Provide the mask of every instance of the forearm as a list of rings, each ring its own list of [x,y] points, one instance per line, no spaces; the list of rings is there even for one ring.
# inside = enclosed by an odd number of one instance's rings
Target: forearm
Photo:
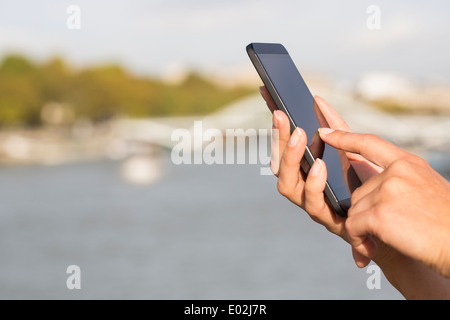
[[[392,249],[388,249],[378,255],[374,260],[382,270],[389,282],[408,300],[433,300],[450,299],[450,279],[443,277],[431,269],[427,267],[420,262],[405,256],[397,252]]]

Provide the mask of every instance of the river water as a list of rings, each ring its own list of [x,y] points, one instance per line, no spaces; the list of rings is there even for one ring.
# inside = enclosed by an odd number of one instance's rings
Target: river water
[[[305,213],[278,194],[274,176],[261,176],[259,165],[173,165],[166,154],[163,177],[152,185],[133,185],[121,177],[121,162],[106,161],[50,166],[0,167],[0,298],[53,299],[308,299],[403,299],[382,275],[380,289],[369,290],[366,283],[371,274],[354,266],[350,249],[346,243],[309,219]],[[65,284],[69,275],[65,272],[69,265],[78,265],[81,271],[81,290],[69,290]]]

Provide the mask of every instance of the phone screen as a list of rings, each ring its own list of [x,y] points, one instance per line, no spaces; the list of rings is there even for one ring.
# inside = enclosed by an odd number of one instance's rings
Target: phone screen
[[[348,199],[350,196],[343,177],[341,167],[339,156],[336,150],[320,141],[323,146],[319,149],[323,150],[323,155],[314,152],[313,148],[310,146],[312,137],[320,126],[315,113],[313,104],[314,100],[312,95],[291,58],[289,54],[277,53],[258,53],[258,57],[280,98],[283,102],[295,126],[300,127],[306,132],[308,139],[308,145],[315,158],[320,157],[325,161],[327,167],[328,183],[339,201],[340,200]]]

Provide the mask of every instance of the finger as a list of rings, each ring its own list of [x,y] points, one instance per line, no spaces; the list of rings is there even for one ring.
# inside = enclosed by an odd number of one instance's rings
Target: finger
[[[350,163],[353,168],[357,174],[361,182],[365,183],[365,182],[369,180],[373,177],[381,173],[384,169],[373,163],[361,157],[363,159],[361,160],[350,160]],[[349,154],[348,152],[347,155]]]
[[[361,186],[354,190],[351,196],[351,204],[355,212],[359,212],[370,207],[373,203],[373,199],[369,195],[373,193],[373,191],[379,187],[384,180],[386,173],[384,172],[374,176],[368,180],[364,182]],[[366,199],[364,198],[369,197]]]
[[[288,142],[290,138],[290,125],[289,120],[284,112],[277,110],[273,112],[273,125],[271,147],[271,161],[270,166],[272,171],[274,175],[278,176],[280,161],[281,157]]]
[[[371,261],[371,259],[361,254],[356,250],[352,246],[352,252],[353,258],[356,264],[359,268],[363,268],[367,266]]]
[[[326,183],[327,176],[327,172],[325,164],[322,159],[316,159],[310,170],[307,178],[305,184],[305,210],[309,213],[314,216],[323,211],[326,206],[324,195],[324,191]]]
[[[300,206],[303,204],[302,197],[304,184],[300,174],[300,163],[303,156],[306,145],[306,135],[302,129],[296,127],[284,151],[281,159],[279,171],[278,188],[279,192]]]
[[[330,128],[335,130],[339,130],[348,132],[352,132],[350,128],[347,124],[341,117],[325,100],[318,96],[315,96],[313,106],[314,104],[314,110],[320,126],[324,128]],[[347,157],[352,160],[362,160],[362,156],[346,153]]]
[[[352,132],[347,124],[333,108],[324,100],[317,96],[314,99],[314,110],[320,126],[344,131]],[[337,150],[340,159],[341,167],[347,187],[351,192],[359,185],[360,181],[363,181],[363,174],[352,170],[350,164],[350,160],[355,161],[367,162],[362,156],[340,150]],[[348,173],[350,169],[353,173]],[[354,177],[355,173],[358,178]]]
[[[355,263],[360,267],[365,267],[377,253],[377,245],[375,241],[369,236],[367,236],[364,241],[364,242],[359,245],[360,246],[352,247],[352,251],[356,252],[359,254],[353,256],[355,257],[356,256]],[[361,257],[365,257],[365,259],[363,258]]]
[[[260,88],[260,92],[268,107],[272,113],[276,110],[278,110],[278,108],[272,98],[270,94],[265,86],[261,86]]]
[[[324,100],[318,96],[314,96],[314,109],[320,125],[322,127],[328,127],[337,130],[351,132],[350,128],[347,124],[333,108]],[[382,171],[382,169],[368,161],[358,154],[348,152],[344,152],[361,181],[365,181],[374,175]],[[338,151],[341,161],[344,170],[346,163],[343,159],[341,151]]]
[[[368,160],[384,168],[390,165],[394,161],[404,156],[406,152],[386,141],[374,135],[368,134],[358,134],[324,128],[320,128],[319,133],[323,141],[335,148],[345,151],[359,154]]]
[[[374,234],[375,227],[374,226],[373,214],[370,213],[376,205],[373,195],[374,190],[370,195],[365,197],[359,201],[349,209],[347,218],[345,222],[345,229],[347,233],[347,239],[354,249],[364,256],[371,258],[375,255],[377,248],[376,242],[372,239],[370,235]]]
[[[311,141],[308,147],[315,159],[316,158],[323,158],[323,156],[325,148],[325,144],[320,138],[318,131],[316,131],[311,139]]]
[[[325,162],[320,159],[316,159],[310,170],[304,186],[305,198],[304,208],[313,220],[323,225],[331,232],[344,237],[344,223],[345,219],[338,216],[326,202],[324,194],[327,178],[327,170]]]
[[[336,130],[340,130],[344,131],[351,132],[350,128],[344,120],[340,116],[325,100],[318,96],[314,96],[314,108],[320,127],[328,127]]]
[[[370,232],[360,232],[356,231],[354,226],[355,218],[361,218],[367,210],[373,207],[372,201],[372,197],[366,197],[350,208],[347,219],[345,222],[345,230],[347,234],[347,238],[348,242],[352,245],[352,250],[354,259],[357,266],[361,268],[366,266],[376,254],[378,248],[377,244],[373,239]]]

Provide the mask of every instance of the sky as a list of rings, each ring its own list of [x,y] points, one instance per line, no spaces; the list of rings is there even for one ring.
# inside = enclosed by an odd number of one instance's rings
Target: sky
[[[57,55],[64,57],[71,63],[82,66],[96,64],[119,63],[135,72],[150,75],[159,75],[181,68],[209,71],[238,72],[252,69],[244,47],[251,42],[278,42],[284,44],[293,57],[299,69],[321,73],[343,80],[353,80],[369,72],[378,71],[396,73],[414,78],[450,79],[450,0],[395,0],[317,0],[311,1],[295,0],[229,0],[225,1],[203,0],[73,0],[69,1],[53,0],[0,0],[0,57],[12,52],[18,52],[37,60],[44,60]],[[80,8],[80,29],[68,29],[67,20],[72,16],[66,10],[71,4]],[[366,11],[370,5],[376,5],[380,10],[380,29],[370,30],[366,22],[373,16]]]

